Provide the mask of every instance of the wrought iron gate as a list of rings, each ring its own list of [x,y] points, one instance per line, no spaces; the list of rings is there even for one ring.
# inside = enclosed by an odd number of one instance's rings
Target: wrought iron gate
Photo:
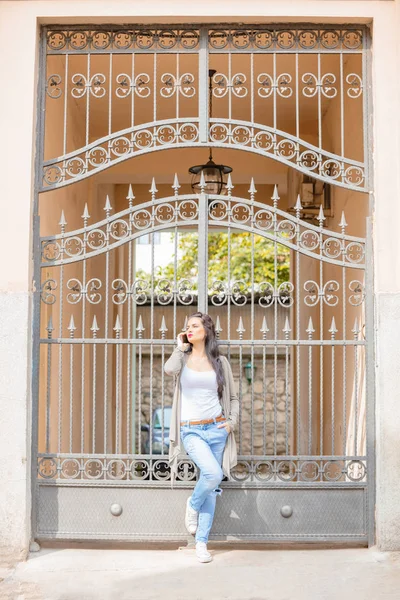
[[[366,347],[372,328],[372,311],[366,290],[370,284],[370,238],[348,235],[344,213],[337,230],[326,229],[322,207],[314,224],[305,220],[300,198],[291,212],[280,208],[277,187],[271,199],[255,200],[256,188],[251,180],[248,198],[234,196],[231,181],[226,196],[180,194],[176,176],[172,195],[159,198],[154,179],[148,201],[136,203],[131,186],[127,191],[127,207],[114,213],[109,197],[103,198],[105,217],[92,224],[87,205],[83,211],[81,224],[70,231],[63,210],[58,234],[39,235],[39,216],[36,222],[36,299],[34,413],[37,417],[33,438],[35,457],[34,531],[37,538],[109,539],[184,539],[182,512],[189,488],[193,486],[197,473],[190,461],[182,457],[176,489],[171,492],[167,460],[168,408],[172,400],[172,384],[161,369],[188,314],[199,308],[215,317],[221,349],[231,360],[242,404],[236,436],[240,458],[232,482],[223,482],[224,502],[219,504],[213,529],[214,539],[373,542],[373,429],[371,385],[367,386],[367,370],[373,357]],[[56,142],[44,141],[45,117],[40,124],[36,213],[40,195],[82,180],[133,156],[168,148],[205,146],[232,147],[270,157],[314,178],[352,190],[368,190],[368,161],[346,157],[345,95],[364,111],[366,29],[258,27],[247,30],[216,28],[72,30],[51,28],[43,31],[41,106],[58,119],[60,130]],[[227,119],[220,114],[208,121],[207,75],[211,54],[223,55],[227,70],[215,74],[216,97],[226,98]],[[170,232],[174,243],[172,275],[155,273],[155,233]],[[315,100],[317,145],[301,139],[300,95]],[[328,141],[322,120],[323,101],[337,97],[341,125],[339,139]],[[214,235],[223,238],[226,248],[222,278],[211,278],[210,241]],[[81,141],[68,139],[69,97],[83,102]],[[147,277],[134,271],[137,241],[145,236],[151,240],[151,268]],[[189,275],[180,277],[179,245],[183,235],[191,236],[195,255]],[[280,102],[294,97],[294,134],[277,129]],[[236,278],[233,265],[234,240],[248,244],[243,278]],[[129,106],[129,127],[112,128],[117,98]],[[136,123],[137,103],[151,96],[152,120]],[[173,98],[175,117],[159,119],[157,97]],[[272,123],[256,121],[259,99],[271,99]],[[93,122],[93,101],[105,98],[106,135],[100,135],[102,111]],[[234,98],[248,97],[248,117],[234,120]],[[234,55],[244,55],[249,64],[250,82],[233,68]],[[301,54],[313,54],[317,71],[298,74]],[[277,56],[292,56],[295,76],[278,70]],[[197,73],[181,72],[185,54],[196,56]],[[175,71],[158,73],[162,55],[173,56]],[[130,73],[115,71],[116,55],[130,58]],[[336,61],[339,77],[322,69],[325,54]],[[135,64],[139,56],[151,57],[151,76]],[[184,101],[199,108],[196,117],[182,117]],[[268,246],[273,270],[267,273],[260,264]],[[269,57],[271,70],[256,67],[258,56]],[[369,155],[365,135],[354,156]],[[291,274],[282,277],[280,267],[286,261]],[[107,59],[107,76],[96,67]],[[85,60],[85,74],[76,70]],[[63,65],[62,76],[52,69]],[[95,140],[90,132],[95,122]]]

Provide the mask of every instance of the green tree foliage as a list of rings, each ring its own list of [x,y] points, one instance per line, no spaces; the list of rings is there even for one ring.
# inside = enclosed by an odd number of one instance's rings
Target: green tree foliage
[[[289,280],[290,252],[284,245],[276,244],[276,259],[277,281],[275,281],[275,252],[274,243],[258,235],[254,235],[254,280],[256,284],[267,281],[276,286]],[[231,281],[241,280],[250,288],[251,282],[251,269],[252,237],[250,233],[231,233],[230,262],[230,275]],[[214,281],[228,281],[228,233],[210,233],[208,248],[208,277],[209,285]],[[177,280],[186,279],[197,279],[198,234],[190,232],[179,234],[178,245],[178,261]],[[174,279],[174,264],[173,256],[171,262],[164,268],[158,267],[155,274],[155,279],[165,278],[171,281]],[[137,274],[138,278],[149,280],[149,275],[140,269]]]

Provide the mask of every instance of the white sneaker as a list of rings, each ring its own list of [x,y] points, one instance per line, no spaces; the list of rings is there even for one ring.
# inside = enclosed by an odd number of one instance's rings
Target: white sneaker
[[[207,544],[204,542],[197,542],[196,545],[196,554],[199,561],[203,563],[207,563],[212,561],[213,560],[212,555],[208,552],[207,548]]]
[[[197,529],[198,519],[198,512],[191,508],[190,504],[189,504],[191,497],[191,495],[187,500],[186,506],[185,519],[185,526],[187,530],[190,534],[195,534]]]

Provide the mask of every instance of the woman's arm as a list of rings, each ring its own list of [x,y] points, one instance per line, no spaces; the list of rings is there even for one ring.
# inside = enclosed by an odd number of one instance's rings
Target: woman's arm
[[[239,414],[239,401],[238,396],[236,392],[234,380],[231,367],[228,360],[224,356],[226,363],[226,372],[228,376],[228,381],[225,383],[229,385],[230,401],[230,413],[228,416],[227,420],[230,424],[233,431],[235,429]]]
[[[164,365],[164,370],[167,375],[174,375],[180,372],[183,362],[184,355],[184,351],[180,348],[176,347],[171,355]]]
[[[177,346],[170,357],[167,361],[164,366],[164,370],[167,375],[174,375],[180,372],[183,364],[184,356],[184,352],[188,345],[188,344],[183,343],[181,339],[181,335],[179,333],[177,340]]]

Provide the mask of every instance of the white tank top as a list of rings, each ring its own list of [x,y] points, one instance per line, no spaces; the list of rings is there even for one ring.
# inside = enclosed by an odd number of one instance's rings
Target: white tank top
[[[185,365],[182,371],[180,380],[181,386],[181,420],[199,420],[215,418],[221,414],[222,410],[218,395],[216,374],[214,370],[201,372],[191,369]]]

